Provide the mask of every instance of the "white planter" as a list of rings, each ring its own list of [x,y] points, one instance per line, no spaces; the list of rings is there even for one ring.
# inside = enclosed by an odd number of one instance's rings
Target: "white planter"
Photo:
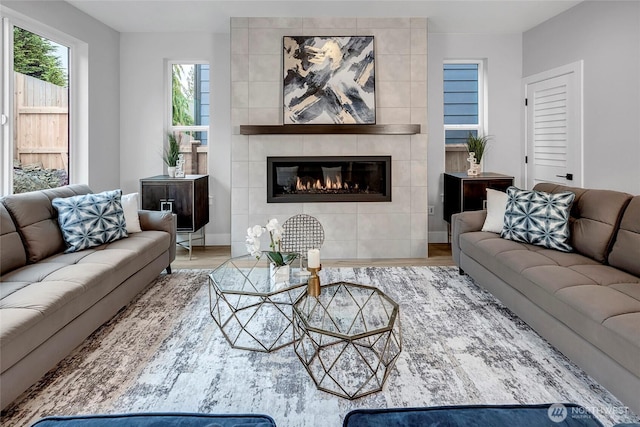
[[[278,266],[277,267],[274,263],[270,263],[270,283],[273,285],[278,285],[285,284],[289,282],[290,272],[290,265]]]
[[[168,174],[171,178],[175,177],[175,175],[176,167],[168,167]]]

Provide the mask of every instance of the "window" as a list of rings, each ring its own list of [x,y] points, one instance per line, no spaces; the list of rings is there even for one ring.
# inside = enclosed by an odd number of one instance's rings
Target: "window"
[[[69,183],[69,103],[68,66],[69,48],[54,42],[22,28],[14,26],[13,31],[14,122],[13,143],[13,193],[19,193],[63,186]]]
[[[210,94],[210,69],[208,63],[194,63],[170,62],[170,86],[171,100],[168,131],[175,136],[180,145],[180,152],[184,157],[185,163],[184,168],[185,174],[207,174],[208,162]]]
[[[0,87],[2,148],[0,152],[0,194],[4,195],[60,186],[72,182],[87,182],[88,124],[87,102],[88,98],[87,70],[85,65],[88,54],[87,45],[64,33],[33,20],[15,15],[9,9],[2,9],[2,30],[0,40],[1,49],[2,77]]]
[[[452,146],[464,144],[467,137],[470,132],[475,135],[484,134],[484,101],[483,96],[484,92],[483,65],[482,61],[447,61],[443,67],[445,146]]]

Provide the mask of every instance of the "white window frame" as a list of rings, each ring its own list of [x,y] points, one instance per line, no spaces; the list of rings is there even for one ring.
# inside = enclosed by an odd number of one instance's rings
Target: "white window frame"
[[[446,144],[446,130],[476,130],[479,135],[486,135],[488,131],[487,96],[487,91],[486,60],[482,59],[451,59],[443,61],[443,64],[478,64],[478,125],[466,124],[444,124],[443,143],[447,147],[460,147],[464,144]],[[443,79],[443,88],[444,86],[444,77]],[[443,123],[444,121],[444,113],[443,115]]]
[[[89,183],[89,127],[88,44],[81,41],[65,33],[19,13],[0,5],[2,36],[0,40],[2,51],[1,65],[3,78],[0,94],[2,122],[7,121],[2,127],[1,137],[0,164],[3,172],[0,176],[0,194],[7,195],[13,193],[13,171],[11,167],[4,167],[12,162],[13,154],[12,150],[13,132],[13,100],[14,84],[9,71],[13,71],[13,26],[17,26],[59,44],[69,48],[68,80],[69,88],[69,183]]]
[[[8,18],[6,18],[4,9],[0,8],[1,17],[1,34],[0,39],[2,55],[0,62],[2,69],[2,80],[0,83],[0,169],[2,171],[0,175],[0,195],[8,195],[12,193],[13,185],[13,170],[7,166],[12,163],[12,157],[13,125],[11,125],[13,118],[13,95],[12,97],[14,84],[9,71],[13,69],[9,64],[13,64],[13,52],[11,48],[13,45],[13,35],[12,26]]]

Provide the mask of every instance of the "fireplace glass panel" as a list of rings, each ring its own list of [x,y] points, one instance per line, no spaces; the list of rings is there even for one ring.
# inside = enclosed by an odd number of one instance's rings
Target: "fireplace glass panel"
[[[391,202],[391,156],[326,156],[324,157],[267,157],[267,202],[272,203],[325,202]]]

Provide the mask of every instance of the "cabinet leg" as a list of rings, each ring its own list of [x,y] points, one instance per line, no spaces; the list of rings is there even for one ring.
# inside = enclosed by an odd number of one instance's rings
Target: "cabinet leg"
[[[172,272],[171,266],[170,265],[166,267],[166,272],[167,274],[171,274]]]

